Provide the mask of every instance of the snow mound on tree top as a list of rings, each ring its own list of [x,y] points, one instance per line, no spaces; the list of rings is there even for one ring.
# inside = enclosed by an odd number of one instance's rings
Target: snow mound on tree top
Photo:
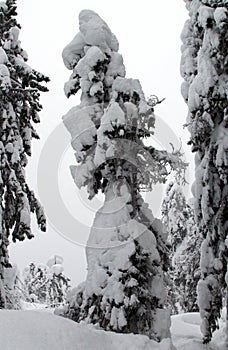
[[[129,349],[134,350],[173,350],[170,339],[165,339],[160,343],[150,340],[147,336],[130,334],[126,335],[103,331],[104,330],[96,330],[94,327],[82,324],[78,324],[69,320],[49,313],[32,311],[6,311],[0,310],[0,329],[1,349],[8,350],[13,350],[19,348],[25,350],[61,350],[65,349],[70,350],[123,350]]]
[[[93,11],[89,10],[82,10],[79,15],[79,29],[80,31],[68,45],[64,48],[62,56],[65,65],[68,69],[72,69],[76,65],[80,58],[84,56],[85,54],[84,48],[87,47],[88,50],[91,46],[95,46],[99,47],[110,55],[112,51],[117,52],[119,47],[118,41],[106,23],[98,14]]]

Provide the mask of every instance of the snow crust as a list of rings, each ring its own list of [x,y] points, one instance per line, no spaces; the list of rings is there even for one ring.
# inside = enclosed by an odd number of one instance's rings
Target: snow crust
[[[65,349],[70,350],[168,350],[175,350],[171,344],[170,339],[164,339],[159,344],[143,335],[121,334],[99,330],[90,325],[78,324],[67,319],[53,315],[49,311],[39,310],[35,311],[11,311],[0,310],[0,329],[1,349],[8,350],[14,350],[18,348],[25,350],[61,350]],[[201,336],[199,328],[200,318],[198,313],[190,313],[173,316],[171,329],[173,341],[176,350],[204,350],[205,348],[201,341]],[[224,323],[221,323],[221,330],[216,332],[214,338],[209,346],[210,350],[225,350],[224,342],[225,332]]]

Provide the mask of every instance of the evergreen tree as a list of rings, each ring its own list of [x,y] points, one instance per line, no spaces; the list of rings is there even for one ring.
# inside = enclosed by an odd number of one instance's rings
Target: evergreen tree
[[[228,166],[228,147],[227,88],[227,44],[228,37],[227,0],[185,0],[190,17],[185,24],[182,34],[183,45],[182,50],[181,73],[185,81],[182,86],[182,94],[188,105],[189,110],[187,123],[191,136],[189,143],[195,153],[195,183],[193,189],[195,200],[194,206],[198,232],[204,239],[201,248],[201,277],[198,287],[198,297],[200,312],[202,320],[201,328],[204,343],[211,341],[212,333],[217,328],[222,306],[222,296],[227,288],[225,277],[227,266],[228,248],[225,243],[227,235],[228,201],[228,186],[227,182]]]
[[[27,295],[27,301],[32,301],[45,304],[51,307],[56,307],[65,302],[67,292],[69,288],[69,279],[63,273],[63,258],[56,255],[48,260],[47,265],[41,264],[30,263],[28,267],[25,268],[23,272],[24,278],[25,291]]]
[[[41,84],[50,80],[42,74],[31,68],[27,63],[27,53],[21,48],[21,44],[18,38],[20,26],[16,20],[16,0],[8,0],[0,3],[0,194],[1,198],[0,213],[0,308],[5,306],[4,295],[2,287],[3,268],[9,266],[8,246],[9,242],[9,236],[14,241],[33,237],[30,226],[30,214],[35,212],[38,224],[42,231],[45,231],[45,219],[43,210],[34,194],[30,189],[26,181],[25,174],[25,169],[27,162],[27,156],[31,156],[31,142],[32,138],[39,138],[34,128],[33,123],[39,123],[39,118],[38,113],[42,107],[39,102],[40,91],[47,91],[47,88]]]
[[[24,282],[26,293],[27,293],[28,301],[35,301],[41,303],[46,303],[47,295],[47,283],[48,279],[47,276],[48,272],[48,268],[46,265],[42,264],[37,265],[37,267],[33,262],[29,264],[29,266],[25,268],[23,272],[24,278]]]
[[[199,311],[197,300],[197,285],[199,281],[200,277],[200,249],[202,241],[202,237],[198,235],[196,223],[195,221],[193,208],[187,204],[188,216],[186,223],[187,233],[185,239],[179,249],[174,256],[173,261],[173,280],[176,287],[178,291],[178,301],[182,310],[185,312],[194,312]]]
[[[162,204],[162,221],[168,236],[168,241],[170,245],[170,257],[171,263],[168,272],[167,280],[168,294],[168,303],[171,307],[173,314],[178,313],[181,309],[186,312],[198,311],[196,286],[199,280],[199,269],[200,247],[202,239],[197,232],[193,209],[187,202],[181,186],[178,181],[174,182],[170,182],[167,188],[165,197]]]
[[[165,197],[162,204],[162,221],[165,229],[168,234],[168,242],[170,243],[172,252],[172,257],[173,257],[177,249],[182,243],[187,234],[187,227],[186,223],[188,219],[188,208],[185,196],[182,189],[181,185],[177,182],[170,182],[167,187]]]
[[[61,313],[77,321],[84,320],[91,323],[97,323],[102,327],[120,332],[131,332],[145,334],[158,341],[169,336],[170,315],[164,307],[166,295],[163,278],[163,272],[167,268],[168,254],[165,235],[160,221],[154,218],[149,208],[140,195],[140,190],[151,190],[153,184],[159,182],[164,183],[171,169],[177,169],[180,173],[186,166],[181,160],[179,152],[170,154],[165,151],[158,151],[152,146],[146,147],[142,141],[152,134],[155,120],[153,100],[146,101],[139,81],[134,79],[126,79],[122,56],[118,52],[118,41],[104,21],[95,12],[84,10],[79,15],[80,31],[62,53],[66,67],[73,71],[69,81],[65,86],[65,92],[68,97],[82,89],[81,104],[71,109],[64,118],[64,122],[72,137],[72,145],[76,153],[77,166],[71,167],[72,175],[78,187],[86,186],[89,194],[89,198],[93,198],[101,189],[105,196],[104,205],[97,211],[86,248],[88,267],[87,281],[69,294],[68,304]]]
[[[170,264],[168,268],[168,273],[166,274],[167,294],[168,292],[167,300],[167,304],[171,309],[172,314],[178,314],[180,307],[180,295],[179,286],[175,283],[176,269],[175,257],[176,253],[180,251],[184,240],[187,234],[187,227],[188,213],[186,200],[180,184],[176,179],[176,182],[171,181],[168,185],[166,191],[165,197],[163,201],[161,210],[162,216],[162,221],[166,232],[168,236],[168,242],[170,246]]]
[[[63,258],[57,255],[55,255],[51,258],[50,258],[47,264],[48,268],[49,268],[47,276],[47,280],[46,289],[47,292],[46,299],[47,304],[52,307],[56,307],[60,305],[65,303],[66,299],[66,296],[70,286],[69,285],[70,279],[66,277],[63,273]]]

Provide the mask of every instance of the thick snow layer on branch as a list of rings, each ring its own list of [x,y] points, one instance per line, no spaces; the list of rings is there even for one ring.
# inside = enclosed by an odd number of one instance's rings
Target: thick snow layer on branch
[[[94,138],[96,134],[96,129],[94,124],[92,118],[95,114],[94,106],[89,106],[82,108],[78,107],[74,107],[63,117],[63,121],[66,127],[70,133],[72,138],[71,142],[72,146],[76,151],[80,153],[83,149],[84,146],[91,146],[94,142]]]
[[[62,265],[60,264],[56,264],[52,266],[50,270],[53,274],[57,276],[61,274],[63,271],[64,270]]]
[[[0,85],[2,89],[6,89],[11,86],[10,74],[8,69],[6,65],[2,64],[0,64]]]
[[[62,54],[65,66],[69,69],[72,69],[85,54],[84,48],[86,47],[94,46],[98,47],[111,55],[111,51],[118,51],[119,44],[116,38],[109,28],[107,24],[101,19],[99,15],[94,12],[90,10],[83,10],[79,15],[80,31],[74,38],[65,48]]]
[[[70,70],[73,69],[80,59],[84,54],[84,50],[85,42],[82,33],[78,33],[73,39],[64,49],[62,55],[65,66]]]
[[[208,20],[211,19],[211,21],[214,17],[213,16],[214,9],[210,7],[206,6],[201,6],[199,10],[199,18],[198,16],[199,23],[202,27],[206,28],[208,23]]]
[[[118,51],[119,44],[116,38],[109,28],[103,19],[96,13],[90,10],[82,10],[79,15],[79,27],[80,31],[83,35],[86,44],[93,46],[99,46],[103,48],[108,48],[114,51]]]
[[[54,265],[62,265],[63,263],[63,257],[59,255],[55,255],[57,254],[54,255],[51,257],[50,258],[48,261],[46,265],[50,268]]]
[[[95,169],[95,166],[91,156],[88,156],[86,159],[85,163],[83,163],[77,166],[71,166],[70,169],[71,170],[71,174],[78,188],[81,188],[83,185],[84,187],[87,180],[92,178],[92,174]]]
[[[227,18],[227,8],[223,7],[219,7],[215,9],[214,14],[214,18],[216,22],[217,25],[219,25],[222,23],[220,22],[225,22]]]
[[[31,67],[27,64],[25,63],[24,58],[19,55],[15,58],[15,65],[20,68],[23,69],[24,73],[27,74],[31,73],[32,71]]]
[[[91,46],[86,52],[85,56],[79,61],[75,70],[81,77],[87,76],[91,71],[91,68],[95,67],[99,62],[103,62],[105,60],[105,56],[99,48],[95,46]]]
[[[8,57],[5,51],[1,46],[0,49],[0,64],[4,64],[8,62]]]
[[[0,9],[4,9],[2,10],[7,11],[8,7],[5,2],[2,2],[1,0],[0,5]]]

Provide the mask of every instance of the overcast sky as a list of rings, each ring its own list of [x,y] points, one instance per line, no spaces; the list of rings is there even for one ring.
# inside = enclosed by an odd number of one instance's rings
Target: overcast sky
[[[65,261],[65,271],[72,279],[74,284],[80,282],[85,278],[86,270],[84,247],[95,212],[102,202],[101,197],[91,203],[86,199],[85,192],[77,190],[70,176],[69,165],[74,162],[73,151],[70,147],[69,138],[61,123],[62,116],[72,107],[78,103],[80,96],[80,91],[77,97],[66,98],[63,91],[63,85],[68,79],[71,72],[64,67],[61,55],[63,49],[72,39],[78,31],[78,14],[83,9],[90,9],[96,12],[105,20],[120,43],[119,51],[123,56],[128,78],[139,78],[146,97],[153,94],[166,99],[155,111],[158,116],[158,130],[154,140],[161,146],[166,148],[169,141],[175,142],[181,140],[186,159],[191,162],[190,150],[186,145],[189,136],[187,130],[182,128],[186,120],[187,109],[180,93],[180,87],[182,80],[179,73],[181,40],[180,36],[184,23],[188,16],[184,1],[178,0],[165,0],[161,1],[149,0],[134,1],[126,0],[107,1],[101,0],[67,0],[63,1],[45,0],[18,0],[18,21],[22,27],[20,37],[22,48],[27,51],[31,67],[49,76],[52,82],[48,84],[50,92],[42,95],[43,110],[40,114],[41,124],[37,127],[41,140],[34,141],[32,158],[29,165],[28,178],[32,188],[38,193],[37,182],[40,189],[40,195],[43,205],[47,207],[48,225],[48,232],[45,234],[39,233],[34,223],[34,231],[36,238],[30,241],[10,245],[11,259],[18,263],[20,270],[31,261],[44,263],[55,253],[63,256]],[[147,193],[147,199],[157,216],[162,194],[164,189],[158,188],[155,196]],[[57,203],[56,192],[52,182],[52,176],[56,176],[58,187],[57,191],[65,208],[63,218]],[[47,186],[43,186],[45,175],[47,180]],[[43,175],[37,180],[37,174]],[[55,156],[59,159],[54,163]],[[192,170],[190,168],[190,183]],[[52,217],[55,212],[57,217]]]

